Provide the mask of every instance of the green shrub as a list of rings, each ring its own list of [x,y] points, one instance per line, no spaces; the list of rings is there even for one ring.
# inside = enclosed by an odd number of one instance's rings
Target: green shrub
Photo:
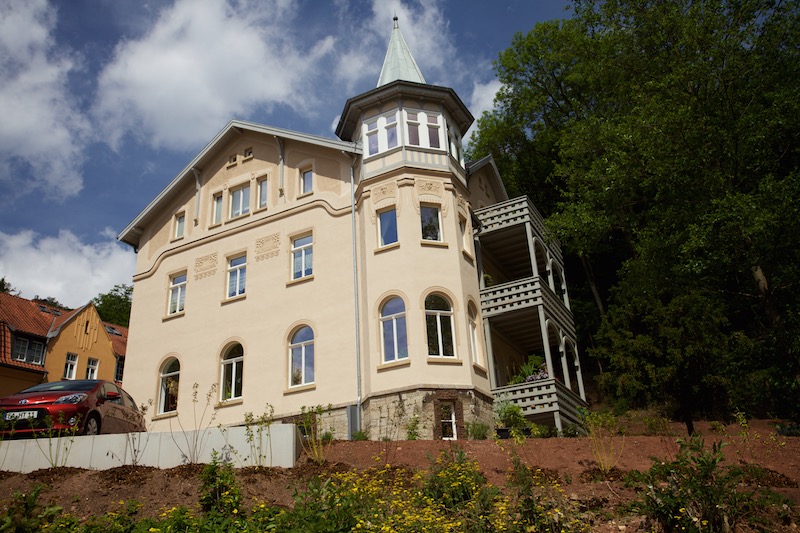
[[[489,425],[483,422],[477,421],[466,423],[466,427],[467,433],[469,438],[475,440],[486,440],[488,437],[491,429]]]
[[[238,514],[241,503],[241,491],[236,481],[232,467],[229,463],[220,463],[218,454],[215,450],[212,454],[212,462],[203,467],[200,476],[201,483],[200,492],[200,501],[201,509],[205,512],[212,512],[224,515],[231,515]]]
[[[369,436],[367,432],[365,431],[360,430],[353,432],[352,436],[351,436],[353,441],[364,441],[369,440]]]

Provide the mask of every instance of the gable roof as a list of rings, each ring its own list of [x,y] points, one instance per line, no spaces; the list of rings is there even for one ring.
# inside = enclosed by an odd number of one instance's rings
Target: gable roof
[[[0,321],[7,323],[13,331],[46,338],[52,327],[58,322],[63,322],[72,312],[56,308],[40,302],[30,300],[7,293],[0,293]]]
[[[231,120],[203,149],[134,219],[118,236],[118,240],[137,248],[144,227],[152,217],[157,216],[161,207],[170,201],[181,192],[182,186],[195,181],[194,171],[202,171],[218,154],[218,150],[238,137],[245,131],[259,133],[285,140],[291,140],[340,151],[344,151],[360,155],[361,151],[360,142],[345,142],[340,140],[283,129],[244,121]]]
[[[396,15],[393,19],[393,27],[384,61],[377,85],[379,87],[397,80],[402,80],[425,84],[425,80],[412,55],[399,29],[398,18]]]

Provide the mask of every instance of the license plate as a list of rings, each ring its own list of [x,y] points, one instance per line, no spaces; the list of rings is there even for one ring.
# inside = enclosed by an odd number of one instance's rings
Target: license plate
[[[6,421],[24,419],[31,419],[37,417],[37,411],[12,411],[10,412],[6,412],[4,417]]]

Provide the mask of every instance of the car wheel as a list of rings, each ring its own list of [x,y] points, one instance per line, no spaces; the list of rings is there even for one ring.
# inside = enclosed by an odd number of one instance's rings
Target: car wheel
[[[96,415],[90,415],[87,420],[84,429],[84,435],[98,435],[100,432],[100,421]]]

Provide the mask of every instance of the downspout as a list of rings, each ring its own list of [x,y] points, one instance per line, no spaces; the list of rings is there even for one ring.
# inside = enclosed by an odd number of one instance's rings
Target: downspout
[[[277,136],[273,136],[278,144],[279,152],[279,182],[278,187],[280,195],[283,196],[284,194],[284,169],[285,165],[284,154],[284,147],[283,140]]]
[[[197,226],[199,222],[200,197],[201,189],[200,174],[198,170],[193,167],[191,169],[194,174],[195,178],[196,186],[196,197],[194,213],[194,225]]]
[[[353,262],[353,279],[354,301],[356,349],[355,351],[356,361],[357,397],[356,422],[356,426],[359,431],[361,430],[362,377],[361,371],[360,330],[359,295],[358,284],[357,253],[356,224],[355,199],[354,172],[354,168],[357,162],[357,158],[348,152],[342,151],[342,153],[352,158],[352,164],[350,170],[351,198],[351,231]]]

